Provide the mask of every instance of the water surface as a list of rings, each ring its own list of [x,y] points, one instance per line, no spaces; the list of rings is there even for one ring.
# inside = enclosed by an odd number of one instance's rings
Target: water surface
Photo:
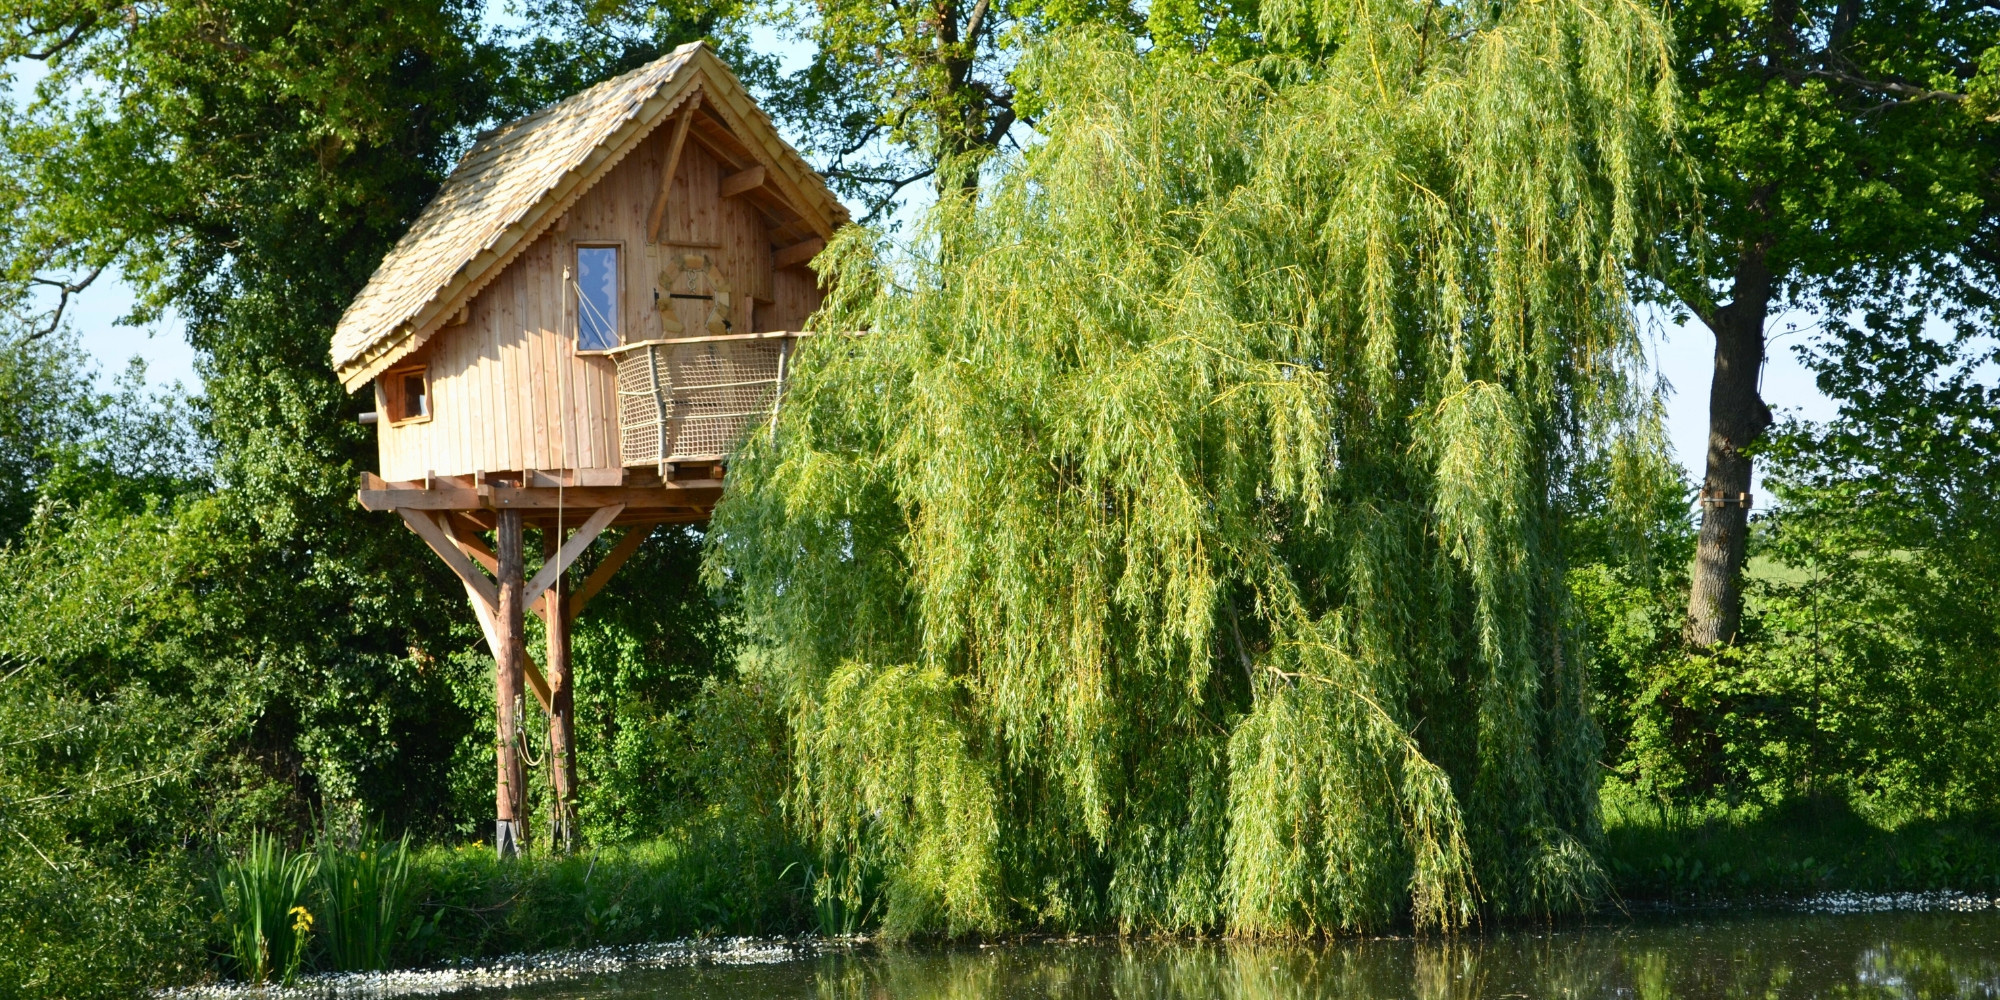
[[[2000,998],[2000,911],[1970,912],[1689,917],[1600,922],[1593,926],[1491,933],[1455,941],[1375,939],[1311,947],[1142,943],[1058,943],[950,949],[882,948],[756,965],[716,965],[637,971],[528,987],[479,989],[455,996],[549,1000],[700,1000],[759,997],[829,1000],[1109,1000],[1223,998],[1227,1000],[1542,1000],[1737,1000],[1792,1000],[1796,998]]]

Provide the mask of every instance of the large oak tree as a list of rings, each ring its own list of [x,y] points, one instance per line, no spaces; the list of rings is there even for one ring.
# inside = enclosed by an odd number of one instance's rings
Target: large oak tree
[[[1674,13],[1682,85],[1687,95],[1686,143],[1699,165],[1699,200],[1690,204],[1692,224],[1669,237],[1661,273],[1668,298],[1700,320],[1715,336],[1709,436],[1701,494],[1702,520],[1689,600],[1687,639],[1699,649],[1733,642],[1740,625],[1754,447],[1773,420],[1758,385],[1772,318],[1790,307],[1836,315],[1898,301],[1913,283],[1955,287],[1959,294],[1980,294],[1999,266],[1989,244],[2000,203],[2000,131],[1982,97],[1999,62],[2000,6],[1978,0],[1687,0]]]

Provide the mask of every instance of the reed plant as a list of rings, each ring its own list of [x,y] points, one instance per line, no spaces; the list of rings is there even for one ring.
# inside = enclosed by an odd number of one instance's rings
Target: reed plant
[[[252,832],[243,854],[224,860],[215,877],[214,892],[227,955],[245,982],[266,984],[276,971],[282,980],[291,981],[303,959],[312,923],[311,913],[302,905],[315,873],[316,859],[312,853],[290,851],[265,831]]]
[[[396,842],[384,841],[379,828],[365,829],[356,848],[345,847],[323,824],[314,847],[317,860],[316,894],[322,928],[323,957],[329,968],[340,970],[383,970],[391,967],[393,948],[412,911],[414,894],[410,871],[409,838],[407,832]]]

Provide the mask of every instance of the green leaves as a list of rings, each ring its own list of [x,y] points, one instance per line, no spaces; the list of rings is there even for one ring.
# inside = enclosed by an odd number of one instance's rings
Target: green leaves
[[[1665,277],[1674,294],[1705,322],[1730,291],[1724,286],[1740,253],[1766,247],[1779,298],[1833,306],[1885,291],[1915,270],[1970,267],[1984,275],[1984,265],[1960,255],[1994,214],[1993,122],[1976,97],[2000,36],[2000,20],[1991,9],[1965,9],[1929,0],[1876,0],[1864,3],[1830,2],[1801,4],[1683,3],[1672,18],[1679,43],[1689,152],[1700,166],[1700,227],[1684,230]]]
[[[940,202],[917,243],[896,253],[855,232],[829,251],[838,290],[815,324],[828,332],[805,349],[776,435],[746,441],[712,536],[710,575],[739,584],[751,627],[794,678],[800,776],[812,791],[807,817],[828,853],[879,859],[893,884],[886,923],[904,931],[1117,921],[1126,928],[1226,928],[1257,935],[1467,922],[1483,903],[1510,912],[1569,905],[1593,891],[1595,740],[1568,645],[1553,496],[1566,465],[1631,406],[1624,261],[1657,201],[1673,98],[1664,30],[1642,7],[1560,2],[1505,10],[1489,20],[1412,4],[1357,9],[1335,54],[1293,67],[1284,86],[1242,69],[1140,57],[1115,37],[1068,33],[1031,52],[1017,73],[1049,101],[1042,144],[1005,163],[979,199]],[[1002,887],[984,911],[957,903],[973,884]],[[975,853],[970,869],[943,862],[937,844]]]
[[[998,777],[990,760],[980,760],[956,710],[964,697],[955,681],[941,670],[906,667],[871,668],[852,664],[835,671],[824,686],[823,703],[806,702],[796,715],[798,752],[802,765],[797,796],[806,820],[844,843],[869,843],[877,849],[861,856],[887,868],[888,931],[903,934],[940,927],[953,934],[1000,931],[1005,925],[999,849]]]

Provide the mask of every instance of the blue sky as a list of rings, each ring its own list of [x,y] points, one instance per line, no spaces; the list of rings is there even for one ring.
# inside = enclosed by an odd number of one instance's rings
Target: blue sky
[[[150,383],[163,386],[177,381],[192,388],[198,384],[192,349],[186,343],[182,324],[172,315],[148,327],[130,327],[115,322],[130,310],[134,298],[130,287],[108,274],[70,304],[69,320],[84,346],[98,362],[100,383],[111,379],[135,356],[146,363]],[[1705,451],[1708,386],[1713,347],[1712,336],[1698,323],[1674,325],[1649,315],[1647,336],[1652,364],[1671,387],[1667,405],[1670,436],[1682,464],[1698,477]],[[1793,331],[1800,317],[1783,317],[1773,323],[1773,339],[1762,383],[1764,396],[1774,410],[1789,411],[1813,420],[1832,416],[1835,405],[1818,391],[1809,372],[1799,364],[1792,348],[1808,341],[1807,333]],[[766,27],[751,32],[758,48],[780,53],[789,64],[807,55],[799,43],[780,37]],[[38,76],[39,64],[16,62],[14,91],[21,94]],[[513,22],[501,0],[490,3],[488,19],[498,25]]]

